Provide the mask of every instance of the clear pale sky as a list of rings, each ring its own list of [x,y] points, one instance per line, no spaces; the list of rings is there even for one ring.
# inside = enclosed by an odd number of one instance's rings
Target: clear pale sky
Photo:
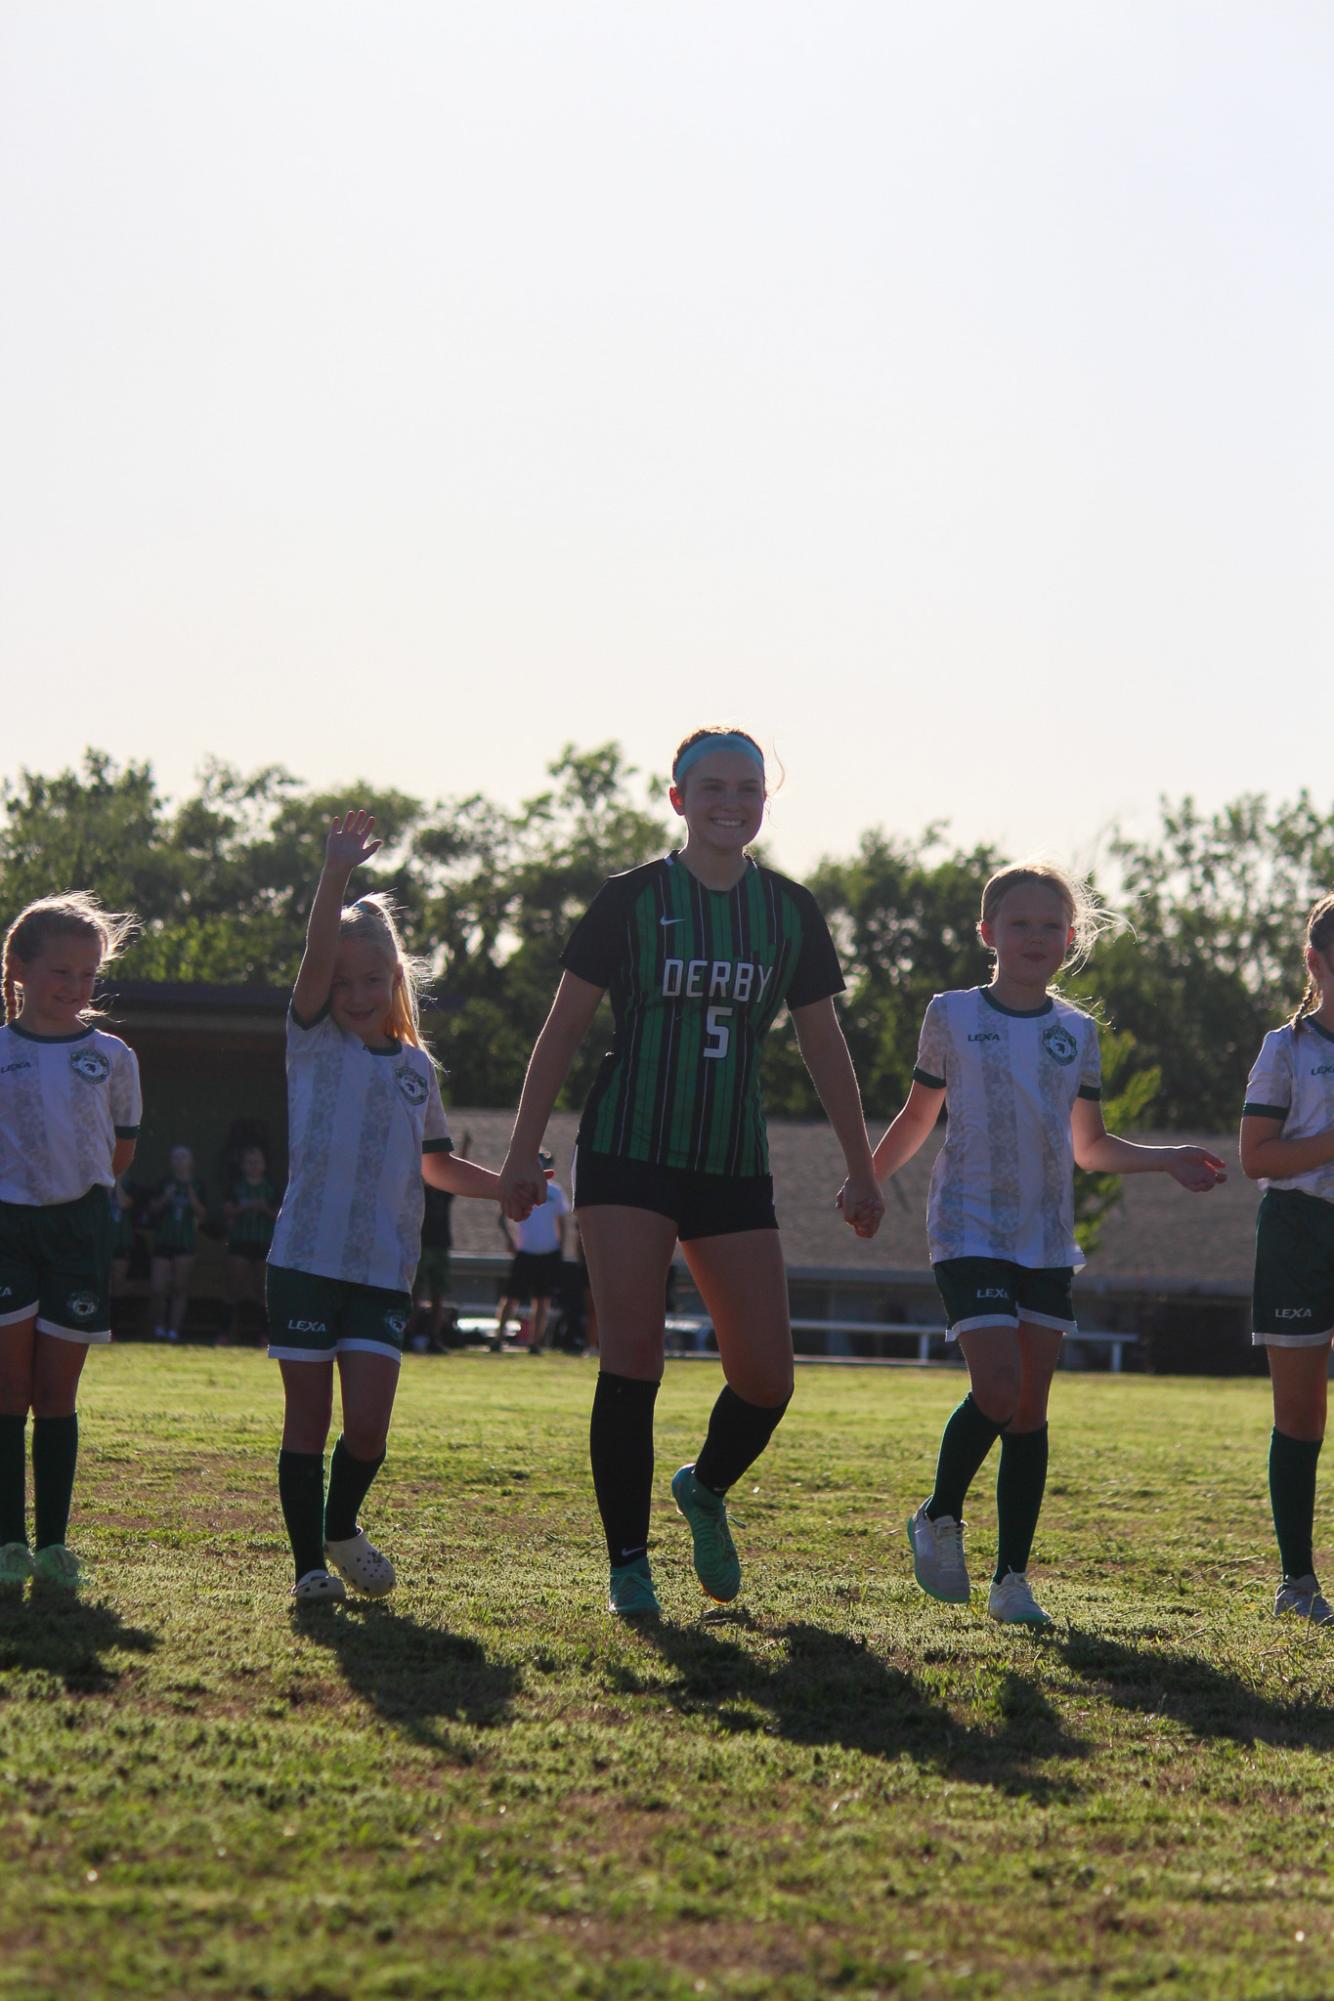
[[[1334,462],[1334,13],[1324,1],[944,0],[545,0],[10,3],[0,15],[0,650],[10,695],[0,771],[63,765],[89,742],[154,761],[169,790],[186,789],[204,754],[440,794],[532,792],[559,744],[620,738],[641,767],[663,770],[677,737],[700,720],[744,720],[788,767],[769,838],[776,861],[798,871],[877,821],[905,835],[946,816],[958,837],[1085,856],[1113,818],[1151,827],[1156,795],[1330,792],[1320,696],[1334,635],[1330,470]]]

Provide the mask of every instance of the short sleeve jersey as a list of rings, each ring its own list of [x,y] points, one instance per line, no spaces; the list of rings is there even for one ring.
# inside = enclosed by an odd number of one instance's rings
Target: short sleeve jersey
[[[0,1028],[0,1200],[28,1206],[48,1206],[77,1200],[95,1185],[114,1186],[112,1158],[116,1140],[137,1137],[143,1108],[136,1055],[121,1039],[93,1026],[61,1037],[38,1036],[14,1023]]]
[[[547,1255],[560,1249],[559,1219],[569,1213],[569,1202],[562,1189],[553,1181],[548,1183],[545,1202],[532,1210],[527,1218],[513,1226],[515,1244],[518,1252]]]
[[[1248,1081],[1243,1113],[1282,1118],[1281,1137],[1286,1140],[1307,1138],[1334,1130],[1334,1034],[1308,1018],[1296,1032],[1289,1023],[1266,1034]],[[1334,1163],[1327,1163],[1291,1177],[1262,1179],[1263,1189],[1297,1190],[1334,1203]]]
[[[710,891],[673,854],[609,879],[567,941],[561,960],[567,970],[610,992],[616,1032],[590,1093],[579,1130],[579,1144],[587,1149],[685,1170],[746,1176],[768,1173],[768,1152],[759,1073],[760,1044],[782,1005],[800,1007],[839,993],[845,985],[828,929],[809,890],[751,861],[733,889]]]
[[[231,1244],[259,1244],[267,1246],[273,1237],[274,1219],[264,1208],[246,1208],[239,1205],[258,1201],[272,1209],[276,1192],[272,1183],[266,1179],[251,1184],[243,1179],[233,1184],[230,1200],[237,1207],[229,1222],[228,1239]]]
[[[424,1203],[420,1161],[424,1152],[449,1150],[451,1146],[434,1065],[424,1050],[397,1043],[379,1052],[337,1027],[326,1012],[306,1026],[289,1010],[287,1030],[287,1074],[289,1113],[289,1180],[274,1230],[269,1261],[277,1266],[395,1291],[409,1291],[418,1260]]]
[[[197,1246],[196,1212],[190,1196],[201,1202],[204,1198],[201,1184],[195,1180],[185,1181],[169,1174],[160,1184],[155,1194],[166,1201],[154,1216],[154,1252],[166,1255],[183,1255],[193,1253]]]
[[[1097,1025],[1089,1016],[1055,995],[1036,1011],[1015,1012],[995,1002],[984,987],[935,995],[924,1017],[914,1078],[946,1093],[947,1137],[933,1167],[928,1208],[928,1237],[931,1262],[964,1257],[998,1257],[1029,1268],[1080,1266],[1085,1262],[1074,1234],[1072,1109],[1077,1098],[1099,1099],[1101,1086]]]

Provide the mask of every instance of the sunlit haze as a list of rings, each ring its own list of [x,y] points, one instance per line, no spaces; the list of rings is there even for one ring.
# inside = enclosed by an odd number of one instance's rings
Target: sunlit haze
[[[787,773],[768,839],[776,863],[799,871],[877,822],[906,836],[943,817],[958,836],[1085,857],[1113,819],[1150,827],[1157,794],[1328,793],[1318,683],[1330,660],[1334,132],[1329,103],[1334,14],[1319,4],[980,4],[617,3],[64,5],[9,6],[0,29],[0,527],[7,571],[0,626],[10,705],[2,770],[67,764],[87,742],[153,761],[169,791],[184,791],[204,756],[288,766],[306,780],[521,798],[563,743],[620,738],[643,771],[664,771],[676,738],[702,720],[741,720],[780,755]]]

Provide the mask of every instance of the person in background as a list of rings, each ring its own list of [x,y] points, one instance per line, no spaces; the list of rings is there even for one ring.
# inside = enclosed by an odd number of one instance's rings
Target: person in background
[[[502,1211],[498,1223],[512,1255],[505,1294],[500,1303],[493,1347],[499,1350],[510,1314],[523,1300],[531,1301],[529,1353],[541,1353],[551,1298],[559,1287],[569,1205],[567,1197],[552,1177],[554,1164],[551,1153],[542,1149],[538,1158],[547,1180],[547,1201],[532,1210],[527,1218],[511,1227]]]
[[[452,1209],[455,1197],[450,1190],[424,1185],[424,1206],[421,1233],[421,1249],[412,1288],[414,1318],[411,1330],[411,1344],[417,1352],[444,1352],[446,1323],[452,1286]],[[470,1159],[471,1133],[464,1131],[454,1157],[461,1161]]]
[[[187,1145],[176,1145],[170,1155],[170,1171],[148,1204],[148,1214],[155,1230],[150,1275],[150,1288],[154,1340],[176,1342],[180,1337],[189,1303],[189,1287],[197,1245],[197,1231],[207,1214],[201,1185],[194,1177],[193,1153]]]
[[[227,1234],[228,1318],[220,1339],[220,1346],[239,1339],[242,1310],[247,1305],[253,1306],[262,1324],[265,1263],[278,1211],[277,1191],[267,1174],[267,1162],[263,1149],[254,1144],[246,1148],[241,1157],[240,1171],[222,1208]]]

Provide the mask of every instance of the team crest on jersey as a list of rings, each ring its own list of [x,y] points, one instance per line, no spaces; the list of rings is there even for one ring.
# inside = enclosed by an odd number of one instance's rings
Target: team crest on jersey
[[[70,1065],[74,1072],[87,1082],[99,1084],[107,1078],[111,1067],[108,1057],[96,1048],[81,1048],[70,1055]]]
[[[402,1094],[409,1105],[416,1107],[425,1103],[428,1096],[428,1085],[426,1080],[418,1073],[407,1066],[401,1066],[396,1073],[398,1084]]]
[[[399,1311],[391,1311],[385,1315],[384,1325],[389,1332],[396,1337],[400,1337],[404,1334],[407,1324],[407,1316]]]
[[[1044,1031],[1041,1039],[1043,1046],[1056,1062],[1066,1067],[1075,1061],[1078,1051],[1076,1042],[1072,1035],[1061,1026],[1053,1025]]]
[[[67,1309],[74,1318],[81,1322],[89,1320],[96,1315],[98,1308],[98,1300],[94,1294],[84,1291],[79,1291],[68,1296],[66,1303]]]

